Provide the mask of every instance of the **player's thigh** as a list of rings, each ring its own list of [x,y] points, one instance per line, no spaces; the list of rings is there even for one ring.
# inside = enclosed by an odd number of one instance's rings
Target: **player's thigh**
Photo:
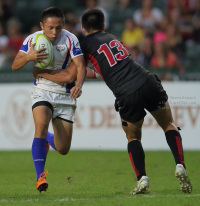
[[[50,100],[50,96],[48,92],[38,88],[33,87],[31,93],[32,106],[33,116],[35,125],[36,133],[35,131],[35,136],[41,138],[46,138],[46,134],[48,130],[49,123],[52,117],[53,113],[53,107]]]
[[[54,141],[57,151],[61,153],[62,154],[67,154],[70,148],[71,144],[73,129],[73,123],[68,121],[57,118],[56,118],[52,120],[52,123],[54,131]]]
[[[143,87],[143,90],[145,94],[145,109],[146,109],[150,112],[156,111],[157,110],[163,107],[164,107],[165,103],[167,102],[168,98],[167,94],[162,85],[160,80],[157,75],[155,75],[151,74],[146,82]]]
[[[40,105],[33,108],[33,115],[35,127],[35,137],[42,138],[46,138],[46,132],[47,134],[49,124],[52,117],[52,110],[48,107],[45,105]]]
[[[128,141],[129,142],[135,140],[141,140],[142,131],[142,127],[144,120],[144,119],[139,120],[139,121],[134,123],[128,122],[122,119],[122,127],[124,131],[126,134]]]
[[[146,102],[145,107],[153,116],[156,120],[157,122],[165,132],[168,130],[172,129],[176,129],[175,125],[173,123],[173,119],[171,109],[169,103],[167,102],[168,98],[167,94],[162,85],[160,79],[156,76],[158,75],[151,75],[145,84],[144,89],[146,95],[145,96]]]
[[[122,99],[116,99],[115,104],[116,111],[119,111],[120,116],[122,120],[122,125],[123,129],[125,132],[129,142],[136,139],[141,140],[141,130],[145,115],[146,115],[146,113],[144,109],[145,105],[145,98],[142,87],[140,89],[136,91],[132,94]]]
[[[170,106],[168,102],[168,100],[163,107],[157,110],[150,112],[154,118],[155,118],[157,122],[163,130],[165,133],[168,130],[173,129],[177,129],[174,124],[174,122]]]
[[[142,120],[146,115],[146,113],[144,109],[145,105],[145,96],[144,96],[142,88],[139,89],[132,94],[124,98],[120,99],[116,99],[115,104],[115,110],[119,112],[121,119],[131,123],[136,123]]]

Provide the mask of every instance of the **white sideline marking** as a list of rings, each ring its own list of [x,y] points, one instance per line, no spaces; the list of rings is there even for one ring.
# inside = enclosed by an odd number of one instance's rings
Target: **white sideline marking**
[[[139,199],[145,198],[149,198],[166,197],[178,197],[185,198],[196,197],[200,197],[200,194],[196,194],[192,195],[190,194],[184,195],[184,194],[182,195],[137,195],[122,197],[100,198],[79,198],[81,199],[68,198],[54,199],[43,200],[35,199],[19,200],[21,201],[11,200],[2,199],[1,198],[0,203],[15,202],[38,202],[38,201],[42,202],[51,201],[60,202],[77,201],[87,201],[101,199],[108,199],[106,200],[113,199],[128,199],[141,198]]]

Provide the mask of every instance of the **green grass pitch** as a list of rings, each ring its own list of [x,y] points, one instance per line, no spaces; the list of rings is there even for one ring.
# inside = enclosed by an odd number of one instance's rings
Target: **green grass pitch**
[[[135,173],[132,168],[127,152],[101,151],[72,151],[66,156],[62,156],[54,151],[49,151],[46,167],[49,172],[47,179],[49,186],[47,192],[39,193],[35,187],[35,171],[30,150],[24,152],[0,152],[0,205],[25,206],[23,205],[61,206],[65,205],[70,206],[94,206],[98,205],[107,206],[196,206],[200,205],[200,152],[185,151],[185,159],[190,178],[193,184],[193,192],[190,194],[184,194],[179,188],[179,181],[174,177],[175,164],[171,152],[146,152],[146,166],[147,174],[150,179],[150,194],[131,196],[130,191],[135,188],[136,182]]]

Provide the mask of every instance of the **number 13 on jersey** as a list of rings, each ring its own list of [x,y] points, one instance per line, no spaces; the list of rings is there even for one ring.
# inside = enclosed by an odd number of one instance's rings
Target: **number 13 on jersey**
[[[117,61],[120,61],[126,58],[126,56],[127,58],[129,54],[128,52],[124,47],[120,41],[116,40],[111,40],[113,41],[109,42],[109,47],[106,43],[101,45],[99,49],[97,51],[100,55],[103,52],[107,59],[110,65],[110,67],[112,67],[117,64]],[[113,51],[112,53],[111,48],[113,48],[116,47],[119,52],[117,54],[113,54]]]

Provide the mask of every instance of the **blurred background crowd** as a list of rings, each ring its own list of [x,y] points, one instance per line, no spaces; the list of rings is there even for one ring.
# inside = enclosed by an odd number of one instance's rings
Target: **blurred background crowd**
[[[127,48],[134,59],[145,67],[145,68],[158,74],[163,81],[188,80],[200,80],[200,60],[199,56],[200,52],[200,0],[108,0],[24,0],[0,0],[0,74],[11,72],[11,64],[16,54],[19,50],[25,38],[30,34],[40,30],[39,23],[41,19],[41,14],[42,10],[50,6],[58,6],[64,11],[66,19],[64,28],[75,34],[81,42],[85,37],[80,28],[80,17],[83,11],[88,8],[98,8],[102,10],[105,15],[106,21],[106,30],[119,38]],[[31,73],[32,66],[28,65],[23,71]]]

